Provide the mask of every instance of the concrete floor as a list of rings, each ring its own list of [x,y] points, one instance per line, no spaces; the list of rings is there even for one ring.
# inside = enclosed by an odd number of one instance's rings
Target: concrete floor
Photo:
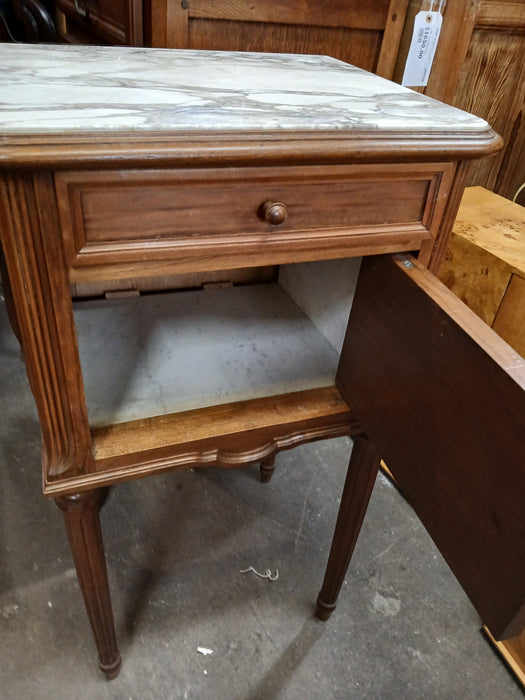
[[[5,699],[197,699],[201,700],[310,699],[506,699],[523,697],[520,688],[480,632],[479,618],[404,499],[383,476],[379,477],[336,612],[326,624],[313,618],[313,607],[322,578],[350,448],[346,439],[307,445],[280,455],[272,484],[260,485],[255,467],[236,471],[209,469],[176,473],[116,487],[111,493],[102,515],[117,629],[124,664],[119,678],[108,683],[97,669],[95,653],[58,508],[41,496],[39,427],[17,344],[7,328],[0,303],[0,698]],[[238,571],[250,566],[280,572],[274,583]],[[199,646],[214,650],[206,657],[196,651]]]

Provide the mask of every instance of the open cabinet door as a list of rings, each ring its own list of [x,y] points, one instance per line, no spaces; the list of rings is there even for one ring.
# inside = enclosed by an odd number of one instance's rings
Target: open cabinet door
[[[364,430],[392,472],[402,492],[423,523],[485,623],[498,640],[518,635],[525,625],[525,361],[427,271],[408,255],[370,257],[363,262],[336,380],[340,392],[363,425]],[[371,474],[375,468],[374,459],[369,459]]]

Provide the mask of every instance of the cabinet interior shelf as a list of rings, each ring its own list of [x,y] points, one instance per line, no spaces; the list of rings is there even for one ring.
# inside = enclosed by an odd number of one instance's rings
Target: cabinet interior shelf
[[[90,425],[95,428],[165,414],[325,386],[333,384],[339,355],[277,282],[243,286],[147,295],[138,297],[79,302],[75,303],[75,317]]]
[[[145,455],[171,466],[175,457],[181,464],[198,460],[191,447],[199,444],[199,462],[242,463],[250,461],[250,449],[254,462],[275,451],[332,431],[334,435],[348,433],[349,410],[334,385],[339,354],[277,282],[242,286],[146,295],[138,297],[75,302],[75,320],[95,457],[99,471],[140,468],[141,459],[131,455]],[[239,432],[247,437],[247,447],[241,456],[233,456],[241,442]]]

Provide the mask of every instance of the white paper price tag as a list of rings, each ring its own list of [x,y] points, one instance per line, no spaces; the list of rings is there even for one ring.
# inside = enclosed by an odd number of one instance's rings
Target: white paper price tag
[[[402,81],[403,86],[417,87],[427,85],[442,25],[442,16],[440,12],[426,12],[422,11],[416,15],[413,34]]]

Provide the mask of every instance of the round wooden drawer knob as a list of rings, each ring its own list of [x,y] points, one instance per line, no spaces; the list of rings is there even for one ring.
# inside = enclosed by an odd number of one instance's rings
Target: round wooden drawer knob
[[[268,201],[264,203],[262,208],[265,221],[272,226],[277,226],[283,224],[286,220],[288,216],[287,208],[285,204]]]

